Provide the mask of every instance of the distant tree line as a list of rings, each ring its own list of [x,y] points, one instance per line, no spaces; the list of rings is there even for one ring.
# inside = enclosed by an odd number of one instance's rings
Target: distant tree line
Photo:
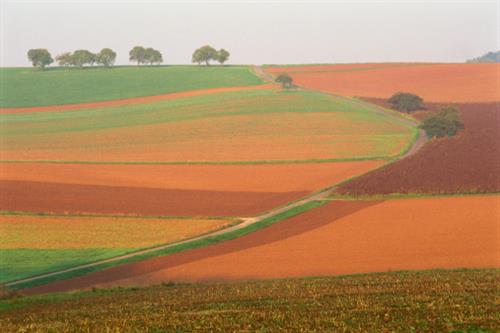
[[[67,66],[84,67],[82,66],[88,65],[92,66],[95,64],[101,65],[105,67],[112,67],[116,59],[116,53],[112,50],[108,48],[103,48],[100,52],[96,54],[91,52],[87,50],[77,50],[72,53],[70,52],[66,52],[57,56],[56,55],[56,60],[60,66],[66,67]]]
[[[66,52],[56,56],[55,59],[59,66],[66,67],[72,66],[82,68],[85,66],[101,65],[105,67],[112,67],[115,62],[117,54],[111,48],[104,48],[98,53],[93,53],[87,50],[77,50],[73,52]],[[229,59],[230,53],[224,49],[217,50],[207,44],[195,50],[192,57],[192,62],[209,66],[211,61],[216,61],[223,65]],[[129,61],[136,62],[138,66],[143,65],[158,65],[164,62],[162,52],[150,47],[146,48],[142,46],[134,46],[129,53]],[[42,69],[55,62],[50,53],[47,49],[30,49],[27,55],[29,60],[33,66]]]
[[[468,63],[493,63],[500,62],[500,51],[496,51],[498,52],[489,52],[479,57],[474,58],[466,61]]]

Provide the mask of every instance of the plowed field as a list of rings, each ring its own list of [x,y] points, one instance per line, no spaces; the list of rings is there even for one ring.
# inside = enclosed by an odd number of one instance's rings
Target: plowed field
[[[296,84],[309,88],[346,96],[357,96],[387,98],[399,91],[406,91],[418,94],[426,101],[437,102],[491,102],[500,101],[500,92],[498,88],[500,80],[499,72],[500,64],[496,63],[483,64],[409,64],[405,67],[400,64],[386,65],[381,64],[341,65],[296,68],[292,67],[279,70],[290,72]]]
[[[420,151],[415,154],[367,174],[341,186],[338,192],[343,194],[360,195],[386,194],[397,193],[475,193],[500,192],[500,112],[499,103],[483,103],[479,104],[457,104],[460,113],[465,125],[465,130],[455,137],[430,140]],[[432,111],[445,106],[445,104],[429,104],[428,108]]]
[[[0,210],[40,212],[142,215],[199,216],[250,216],[258,214],[349,178],[366,172],[381,165],[384,161],[360,161],[356,162],[320,163],[316,164],[250,165],[82,165],[60,164],[2,164],[0,179],[0,194],[4,199],[0,201]]]

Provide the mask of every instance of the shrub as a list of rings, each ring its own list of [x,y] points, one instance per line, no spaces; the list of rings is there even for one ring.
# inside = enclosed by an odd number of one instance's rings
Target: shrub
[[[423,107],[423,99],[417,95],[411,93],[400,92],[396,93],[388,99],[388,102],[394,106],[398,110],[404,112],[410,112],[415,111]]]
[[[460,130],[464,129],[464,125],[459,116],[458,111],[456,108],[449,106],[444,108],[438,113],[429,117],[427,117],[419,127],[425,130],[428,137],[435,137],[454,136]]]

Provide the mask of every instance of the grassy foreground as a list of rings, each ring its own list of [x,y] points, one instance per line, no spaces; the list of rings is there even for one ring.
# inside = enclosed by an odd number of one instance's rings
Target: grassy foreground
[[[57,294],[34,297],[23,297],[0,302],[0,326],[4,331],[71,332],[78,331],[101,332],[208,332],[251,331],[274,332],[278,331],[295,332],[301,331],[340,332],[492,332],[500,327],[500,318],[494,301],[499,295],[497,284],[500,270],[456,270],[449,271],[398,272],[326,278],[276,280],[270,281],[205,285],[169,284],[141,289],[135,288],[89,291],[70,294]]]
[[[0,107],[23,107],[53,105],[100,101],[171,93],[183,91],[222,87],[257,85],[263,83],[261,79],[254,75],[248,66],[203,67],[195,66],[162,66],[146,67],[124,66],[109,69],[99,68],[76,69],[68,68],[50,68],[43,71],[31,68],[0,68],[0,80],[3,84],[0,93]]]

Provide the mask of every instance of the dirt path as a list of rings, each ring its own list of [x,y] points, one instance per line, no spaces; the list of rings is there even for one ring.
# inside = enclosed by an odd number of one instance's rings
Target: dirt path
[[[269,83],[264,85],[216,88],[188,91],[166,94],[150,96],[131,98],[88,103],[56,105],[33,107],[11,108],[0,108],[0,114],[32,113],[33,112],[49,112],[64,111],[105,107],[121,106],[125,105],[149,103],[186,97],[200,96],[209,94],[250,90],[270,89],[275,87]]]
[[[336,186],[332,186],[302,199],[282,207],[272,210],[267,213],[256,217],[243,219],[243,222],[231,227],[184,241],[160,246],[137,252],[132,253],[125,255],[88,264],[78,266],[68,269],[25,279],[14,281],[6,284],[7,287],[12,287],[25,282],[30,282],[71,272],[87,268],[98,266],[105,263],[115,262],[143,254],[164,250],[180,244],[185,244],[192,241],[210,238],[215,236],[241,229],[250,225],[260,222],[265,219],[272,217],[289,210],[313,201],[318,201],[327,199],[334,190]],[[32,294],[52,292],[60,290],[69,290],[62,288],[58,288],[59,285],[63,286],[68,283],[71,284],[72,279],[59,281],[42,286],[26,290],[27,293]],[[423,145],[426,141],[425,134],[420,130],[419,137],[408,151],[398,159],[401,159],[416,153]],[[255,66],[254,70],[257,75],[267,80],[271,79],[260,66]],[[386,115],[391,117],[395,117],[395,115],[379,107],[373,107],[373,109]],[[402,118],[401,121],[414,126],[416,122]],[[328,93],[324,94],[333,95]]]

